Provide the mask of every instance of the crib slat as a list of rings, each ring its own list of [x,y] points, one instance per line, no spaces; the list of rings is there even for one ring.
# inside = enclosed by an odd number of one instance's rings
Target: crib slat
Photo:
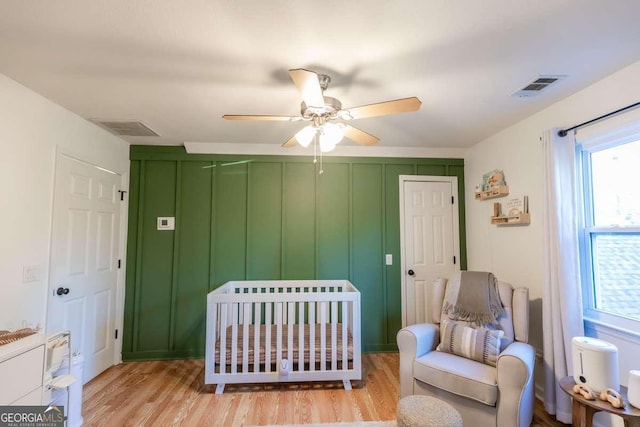
[[[287,359],[291,367],[293,367],[294,359],[293,361],[294,337],[294,332],[295,316],[295,302],[288,302],[288,310],[287,323],[288,327],[287,332]]]
[[[298,354],[298,369],[299,373],[304,371],[304,361],[305,347],[304,343],[305,337],[305,303],[301,301],[298,305]]]
[[[213,368],[213,372],[215,372],[215,354],[217,343],[217,332],[220,326],[220,322],[218,318],[218,303],[209,303],[208,312],[208,316],[212,316],[207,320],[212,322],[211,328],[206,331],[211,334],[211,339],[212,345],[208,345],[208,350],[211,353],[207,353],[207,365]],[[209,328],[209,325],[206,326]],[[212,356],[213,362],[211,359]]]
[[[235,303],[232,306],[232,331],[231,354],[231,368],[230,366],[231,373],[237,373],[238,353],[238,314],[239,304]]]
[[[320,352],[320,370],[325,372],[326,368],[326,333],[327,313],[326,302],[322,301],[324,302],[320,302]]]
[[[309,303],[309,320],[308,318],[309,325],[309,371],[315,371],[315,364],[316,360],[315,355],[316,351],[315,336],[315,328],[316,318],[315,313],[316,303]]]
[[[349,319],[348,315],[350,303],[346,302],[342,302],[342,370],[348,370],[348,331]]]
[[[265,334],[265,372],[271,372],[271,354],[272,344],[271,340],[272,328],[272,303],[267,303],[265,307],[265,323],[266,327]]]
[[[256,373],[260,371],[260,358],[261,354],[260,347],[260,337],[261,315],[261,311],[262,303],[255,303],[254,308],[254,347],[253,345],[254,353],[254,372]]]
[[[222,375],[226,372],[226,346],[227,324],[227,320],[228,304],[221,304],[220,323],[220,359],[219,370]]]
[[[283,314],[283,303],[279,302],[275,304],[276,308],[275,319],[276,317],[276,365],[277,363],[276,369],[278,369],[282,359],[282,340],[283,318],[282,320]]]
[[[338,312],[337,308],[338,304],[336,301],[332,301],[331,304],[331,369],[335,371],[337,368],[337,330],[338,316]]]
[[[245,373],[249,371],[248,367],[249,361],[249,328],[251,321],[251,303],[244,303],[243,336],[242,359],[242,372]]]

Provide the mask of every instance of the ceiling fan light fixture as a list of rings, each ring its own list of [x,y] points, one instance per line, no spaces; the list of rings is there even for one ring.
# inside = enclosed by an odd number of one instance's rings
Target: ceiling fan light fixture
[[[340,142],[344,136],[344,131],[343,127],[333,123],[325,123],[322,127],[320,136],[322,142],[323,138],[326,142],[326,143],[334,146]]]
[[[301,146],[305,148],[309,146],[315,135],[316,131],[313,126],[306,126],[296,133],[295,137],[297,141]]]
[[[320,151],[323,153],[330,152],[334,150],[336,146],[336,144],[332,142],[329,138],[322,134],[320,134],[319,141]]]

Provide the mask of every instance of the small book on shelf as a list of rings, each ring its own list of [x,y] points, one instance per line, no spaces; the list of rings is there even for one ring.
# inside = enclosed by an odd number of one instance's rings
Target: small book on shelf
[[[506,207],[505,211],[507,216],[512,217],[518,216],[523,213],[528,213],[528,196],[524,196],[522,197],[518,197],[512,198],[506,201]]]

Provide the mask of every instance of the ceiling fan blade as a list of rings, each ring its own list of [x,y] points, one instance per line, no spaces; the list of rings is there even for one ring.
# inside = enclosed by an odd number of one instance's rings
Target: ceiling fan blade
[[[416,97],[412,97],[395,100],[360,106],[348,109],[350,114],[353,119],[365,118],[391,114],[415,111],[419,110],[422,102]]]
[[[297,140],[294,134],[288,141],[287,141],[281,146],[287,148],[293,147],[297,145]]]
[[[346,125],[344,132],[344,136],[349,139],[360,144],[367,146],[375,145],[379,142],[379,138],[372,135],[350,125]]]
[[[259,115],[223,115],[222,118],[228,120],[243,120],[266,121],[295,121],[299,119],[298,117],[288,116]]]
[[[324,98],[317,73],[303,69],[290,69],[289,73],[296,87],[301,93],[304,101],[307,106],[320,107],[324,106]]]

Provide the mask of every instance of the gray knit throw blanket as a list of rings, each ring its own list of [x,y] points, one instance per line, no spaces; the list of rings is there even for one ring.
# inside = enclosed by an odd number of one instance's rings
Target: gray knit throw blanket
[[[493,274],[489,272],[462,271],[453,273],[448,283],[444,299],[443,314],[447,314],[450,319],[471,322],[481,325],[497,325],[499,316],[505,312],[500,299],[497,280]]]

